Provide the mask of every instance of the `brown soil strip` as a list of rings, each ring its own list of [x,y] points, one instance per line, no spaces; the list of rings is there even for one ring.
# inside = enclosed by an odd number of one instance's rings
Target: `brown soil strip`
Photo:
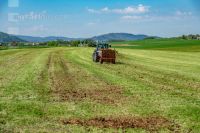
[[[50,90],[48,88],[48,72],[50,67],[52,55],[51,56],[51,52],[48,56],[48,58],[45,63],[44,66],[44,68],[42,68],[40,74],[38,76],[36,81],[34,85],[35,85],[35,87],[38,91],[40,98],[47,98],[48,100],[49,96],[50,94],[51,96]]]
[[[52,53],[49,58],[47,65],[47,69],[48,68],[51,86],[51,91],[53,95],[53,101],[61,101],[59,102],[66,101],[82,101],[88,99],[89,99],[96,102],[106,104],[115,104],[119,103],[119,102],[123,96],[122,95],[122,90],[118,87],[109,85],[105,83],[98,85],[99,81],[92,79],[94,77],[87,77],[87,76],[84,72],[77,68],[77,72],[70,72],[71,67],[73,67],[70,63],[63,59],[61,55],[58,53]],[[84,78],[87,83],[88,81],[88,86],[81,86],[79,85],[81,78]],[[90,84],[92,83],[90,82],[97,82],[96,86]]]
[[[86,99],[91,99],[99,103],[108,104],[115,104],[122,96],[122,92],[118,88],[112,87],[108,88],[108,87],[103,88],[105,89],[96,89],[88,90],[84,89],[74,90],[66,90],[63,92],[58,92],[63,101],[80,101]]]
[[[62,123],[65,125],[80,125],[85,127],[94,126],[92,127],[105,128],[123,129],[132,128],[139,128],[144,129],[151,132],[157,131],[161,129],[168,129],[169,131],[178,132],[179,128],[180,128],[179,125],[175,124],[167,119],[162,117],[149,117],[145,118],[131,117],[120,117],[116,118],[112,117],[102,118],[104,117],[100,117],[98,118],[94,118],[86,120],[78,119],[70,119],[62,120]]]
[[[49,70],[51,62],[52,54],[51,56],[51,52],[48,57],[48,59],[45,65],[45,69],[41,71],[40,75],[38,77],[39,84],[41,84],[43,82],[48,70]]]

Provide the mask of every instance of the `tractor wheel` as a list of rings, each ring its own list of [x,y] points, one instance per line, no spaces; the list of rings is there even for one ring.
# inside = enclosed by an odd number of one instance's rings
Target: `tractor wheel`
[[[99,62],[99,60],[95,52],[93,55],[93,61],[95,62]]]
[[[104,61],[103,60],[102,58],[100,61],[100,62],[102,65]]]
[[[116,64],[116,62],[114,58],[112,61],[113,64]]]
[[[97,55],[95,57],[95,62],[99,62],[99,59]]]
[[[99,58],[100,57],[96,56],[96,62],[99,62]]]

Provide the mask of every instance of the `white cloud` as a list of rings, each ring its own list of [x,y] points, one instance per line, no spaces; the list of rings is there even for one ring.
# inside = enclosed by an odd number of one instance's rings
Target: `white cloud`
[[[87,8],[87,11],[91,13],[99,13],[101,12],[94,9],[91,9]]]
[[[178,16],[191,16],[192,14],[192,12],[180,11],[176,11],[175,15],[176,14]]]
[[[141,4],[137,6],[129,6],[125,8],[119,9],[111,9],[107,7],[105,7],[99,10],[93,9],[88,9],[87,8],[88,12],[95,13],[108,13],[123,14],[140,14],[149,12],[149,8],[150,8],[149,6],[145,6]]]
[[[149,7],[147,6],[139,5],[136,7],[132,7],[130,6],[126,8],[122,9],[115,9],[111,10],[115,13],[124,14],[134,14],[147,13],[149,11]]]
[[[122,16],[121,19],[126,20],[139,20],[144,18],[141,16],[134,16],[128,15],[126,16]]]
[[[105,7],[100,10],[103,12],[108,12],[109,10],[109,8],[107,7]]]
[[[189,12],[185,11],[176,11],[172,14],[164,15],[148,14],[149,15],[145,14],[147,15],[139,14],[135,15],[131,14],[125,15],[120,18],[121,20],[129,22],[142,21],[182,21],[184,19],[193,19],[196,17],[192,15],[194,14],[193,13],[188,11]]]

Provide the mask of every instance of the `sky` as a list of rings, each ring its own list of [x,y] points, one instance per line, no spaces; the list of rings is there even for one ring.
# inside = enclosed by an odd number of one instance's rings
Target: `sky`
[[[0,31],[12,34],[38,36],[50,36],[81,37],[89,37],[107,33],[121,33],[144,34],[153,36],[168,37],[179,36],[183,34],[200,34],[200,0],[0,0]]]

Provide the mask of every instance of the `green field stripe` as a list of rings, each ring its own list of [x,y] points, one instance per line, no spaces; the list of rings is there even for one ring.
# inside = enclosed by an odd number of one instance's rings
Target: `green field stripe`
[[[19,58],[17,62],[15,63],[15,67],[11,66],[4,69],[5,71],[2,76],[3,76],[7,77],[2,81],[3,83],[4,92],[5,94],[7,93],[12,95],[12,91],[16,90],[21,91],[29,91],[34,89],[33,83],[34,85],[34,80],[36,80],[36,76],[39,75],[41,67],[43,66],[43,61],[41,60],[45,59],[43,57],[47,58],[46,57],[45,53],[41,53],[40,51],[29,51],[29,54],[23,57],[24,58]],[[5,76],[8,75],[10,76]]]
[[[11,130],[37,132],[37,130],[46,132],[57,131],[75,131],[79,132],[83,131],[100,132],[110,132],[114,130],[110,129],[103,129],[91,127],[82,127],[78,125],[71,125],[65,126],[60,121],[61,119],[72,118],[76,118],[89,119],[98,116],[113,116],[126,115],[142,117],[149,116],[162,116],[175,122],[180,125],[181,131],[186,132],[190,130],[194,131],[199,131],[200,127],[200,118],[199,114],[200,98],[200,72],[199,67],[200,65],[199,52],[192,52],[158,50],[152,50],[122,49],[118,49],[117,64],[106,64],[94,63],[92,60],[92,55],[94,48],[69,48],[59,47],[59,48],[7,50],[0,51],[1,58],[0,61],[0,79],[1,83],[0,88],[0,132],[2,128],[7,131]],[[80,91],[100,89],[112,86],[119,88],[123,90],[120,96],[126,98],[122,100],[118,99],[119,103],[115,105],[100,103],[88,97],[83,100],[68,100],[61,101],[55,99],[60,96],[65,95],[65,91],[55,96],[52,93],[52,77],[58,83],[54,83],[54,87],[65,90],[70,89],[76,89]],[[145,132],[145,130],[135,129],[127,129],[131,132]],[[160,40],[159,43],[167,43]],[[143,43],[141,40],[137,43]]]
[[[130,56],[132,55],[137,57],[137,56],[142,58],[143,56],[143,58],[152,59],[156,59],[164,63],[164,62],[168,61],[172,63],[180,63],[189,64],[200,65],[200,57],[199,59],[200,53],[196,52],[176,52],[170,51],[170,52],[154,50],[131,50],[121,49],[117,49],[119,52],[120,53],[126,54]],[[192,57],[192,61],[191,59]]]
[[[197,73],[198,71],[200,72],[198,68],[199,68],[199,64],[198,60],[194,63],[188,63],[184,64],[183,62],[180,63],[178,59],[177,63],[175,60],[171,61],[165,61],[165,58],[162,59],[164,60],[158,60],[153,58],[157,58],[155,57],[160,55],[153,55],[155,54],[150,55],[146,55],[141,53],[142,55],[143,56],[139,55],[138,57],[138,55],[134,53],[135,54],[129,53],[131,54],[127,54],[127,50],[126,52],[124,52],[124,53],[129,60],[131,62],[140,63],[138,64],[144,65],[150,68],[158,69],[166,71],[166,70],[174,72],[178,72],[179,74],[183,74],[183,75],[192,77],[198,79],[199,79],[199,74]],[[193,61],[193,58],[189,59]],[[122,50],[121,50],[122,52],[124,51]]]
[[[197,88],[200,86],[196,80],[196,82],[191,79],[187,77],[185,77],[176,73],[171,73],[156,69],[153,70],[147,67],[144,66],[146,65],[139,65],[139,66],[136,64],[128,65],[124,64],[124,66],[126,70],[120,73],[121,69],[120,67],[111,66],[109,65],[105,68],[108,70],[103,70],[104,72],[107,71],[107,73],[111,73],[109,72],[115,73],[112,75],[119,75],[125,78],[128,77],[132,79],[132,80],[136,80],[145,84],[149,83],[149,85],[153,85],[155,88],[157,85],[157,88],[163,88],[176,89],[186,90],[190,88],[194,91],[196,91],[196,89],[195,88],[193,89],[191,85],[190,87],[189,84],[195,86],[192,86]],[[81,59],[79,60],[83,62],[84,59],[80,57]],[[92,61],[90,60],[89,60],[87,64],[90,64],[88,63]],[[130,60],[126,62],[130,62]],[[76,59],[78,58],[77,56]]]
[[[157,81],[158,85],[164,85],[166,82],[168,85],[172,85],[172,88],[170,89],[174,89],[176,90],[166,91],[159,91],[160,95],[159,97],[155,96],[154,97],[159,99],[163,102],[165,96],[168,103],[169,105],[171,104],[173,105],[182,106],[186,103],[188,104],[191,103],[198,104],[199,102],[197,101],[199,97],[199,93],[192,93],[194,94],[193,96],[189,95],[193,92],[190,90],[185,90],[187,89],[190,89],[184,87],[185,86],[180,83],[184,83],[184,79],[183,81],[175,81],[173,80],[177,78],[176,76],[169,80],[166,79],[169,77],[166,77],[163,75],[164,78],[160,78],[159,80],[159,76],[162,75],[162,71],[161,74],[159,71],[159,75],[155,77],[154,73],[153,73],[150,75],[143,75],[143,77],[147,78],[147,80],[142,82],[141,83],[142,80],[139,81],[141,84],[145,85],[144,88],[155,87]],[[102,66],[107,68],[103,69],[101,65],[99,66],[95,64],[89,63],[89,55],[87,59],[88,61],[86,62],[81,56],[76,56],[73,54],[71,58],[75,59],[75,63],[76,62],[80,65],[84,66],[87,70],[91,71],[105,79],[108,80],[113,81],[111,82],[116,83],[117,81],[121,81],[116,84],[118,84],[123,83],[120,85],[125,86],[126,86],[130,89],[134,89],[134,86],[137,88],[138,87],[141,89],[143,88],[136,85],[134,84],[138,83],[138,80],[134,75],[134,69],[130,70],[128,70],[130,69],[123,71],[122,75],[118,74],[117,73],[118,72],[115,66],[110,65],[106,66]],[[179,89],[181,88],[178,86],[181,86],[186,89],[181,92]],[[148,77],[156,79],[154,81],[150,82],[152,80],[148,79]],[[175,104],[173,104],[169,102],[173,99],[174,103]],[[147,71],[145,72],[145,68],[144,70],[142,70],[146,73],[150,73]],[[164,106],[166,105],[161,103],[158,105],[162,105]],[[146,92],[151,94],[151,91],[148,91]],[[166,97],[170,97],[171,100],[170,100]],[[127,74],[127,76],[125,72],[129,73],[131,74]],[[143,95],[145,95],[145,92],[143,92]],[[132,73],[133,77],[131,77],[131,75]],[[131,88],[131,83],[133,86]],[[149,85],[148,82],[149,82],[151,83]],[[171,107],[169,106],[168,110]],[[172,76],[174,75],[170,75],[168,76]],[[79,53],[81,53],[80,50]],[[144,73],[140,73],[143,74],[145,74]],[[129,78],[129,79],[126,78],[130,77]],[[194,90],[193,90],[194,92],[196,91]],[[133,78],[135,79],[130,79]]]

